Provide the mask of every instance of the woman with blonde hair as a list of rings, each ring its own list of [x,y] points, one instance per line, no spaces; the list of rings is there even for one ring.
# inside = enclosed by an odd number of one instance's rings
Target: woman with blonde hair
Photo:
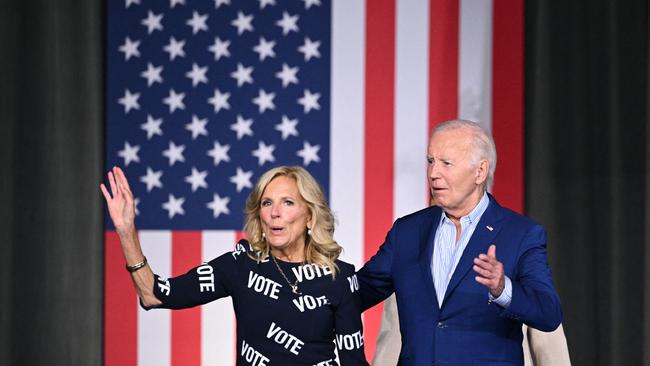
[[[110,193],[104,184],[100,186],[119,237],[126,262],[127,270],[130,274],[144,309],[159,308],[181,309],[196,306],[231,295],[237,320],[237,365],[314,365],[323,366],[336,365],[336,351],[341,365],[368,365],[364,355],[360,302],[354,266],[337,259],[342,249],[333,238],[334,218],[320,187],[313,177],[302,167],[281,166],[270,170],[262,175],[247,199],[245,231],[250,241],[241,240],[232,251],[199,266],[178,277],[165,279],[154,274],[142,252],[134,222],[135,214],[134,199],[123,171],[118,166],[108,173]]]

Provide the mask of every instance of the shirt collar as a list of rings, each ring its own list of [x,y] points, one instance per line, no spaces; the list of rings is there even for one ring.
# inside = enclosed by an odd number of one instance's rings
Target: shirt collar
[[[461,225],[466,224],[471,224],[475,222],[480,219],[482,215],[486,210],[489,203],[489,198],[486,192],[484,192],[482,198],[472,211],[470,211],[467,215],[460,218]],[[443,210],[441,217],[441,223],[446,222],[452,223]]]

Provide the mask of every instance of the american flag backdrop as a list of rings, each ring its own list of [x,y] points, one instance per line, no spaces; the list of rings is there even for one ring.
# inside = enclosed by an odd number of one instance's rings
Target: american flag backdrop
[[[523,212],[523,0],[516,0],[138,0],[108,0],[107,7],[106,167],[123,166],[137,199],[137,224],[143,249],[154,271],[164,277],[174,276],[232,249],[241,232],[244,202],[259,174],[276,165],[304,165],[322,184],[337,219],[336,238],[344,248],[343,259],[360,267],[377,249],[395,218],[427,206],[426,150],[429,131],[436,122],[459,117],[479,121],[494,133],[499,157],[493,191],[501,204]],[[229,298],[200,307],[181,311],[141,310],[119,247],[119,242],[107,215],[105,241],[105,365],[229,365],[235,362],[235,321]],[[371,361],[381,314],[381,305],[364,313],[364,334],[367,357]]]

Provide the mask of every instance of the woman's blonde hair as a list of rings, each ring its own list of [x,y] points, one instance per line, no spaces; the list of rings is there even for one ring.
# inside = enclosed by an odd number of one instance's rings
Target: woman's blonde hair
[[[324,194],[320,186],[311,174],[303,168],[298,166],[281,166],[269,170],[261,176],[246,201],[244,230],[247,234],[253,252],[248,254],[253,259],[259,261],[265,260],[269,256],[270,248],[262,234],[262,226],[260,217],[261,201],[263,193],[270,182],[277,177],[282,176],[289,177],[295,181],[299,192],[302,198],[306,203],[311,217],[311,235],[306,234],[305,241],[305,263],[328,267],[332,271],[333,277],[337,273],[338,267],[335,262],[342,251],[342,247],[333,239],[335,217],[326,202]]]

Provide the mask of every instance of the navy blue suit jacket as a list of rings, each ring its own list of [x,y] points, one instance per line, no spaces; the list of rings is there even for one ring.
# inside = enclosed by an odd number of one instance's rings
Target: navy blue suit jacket
[[[441,307],[439,307],[432,278],[431,267],[434,237],[442,212],[439,207],[430,207],[397,220],[378,251],[358,273],[364,308],[368,308],[383,300],[395,292],[397,301],[402,339],[400,365],[523,365],[522,336],[522,323],[543,331],[555,330],[561,322],[562,312],[558,296],[553,284],[546,256],[546,234],[542,226],[521,215],[502,207],[490,195],[490,202],[467,245],[450,281]],[[512,280],[512,301],[508,308],[504,309],[489,301],[487,288],[476,281],[472,260],[481,253],[486,253],[490,244],[496,244],[496,258],[503,263],[505,274]]]

